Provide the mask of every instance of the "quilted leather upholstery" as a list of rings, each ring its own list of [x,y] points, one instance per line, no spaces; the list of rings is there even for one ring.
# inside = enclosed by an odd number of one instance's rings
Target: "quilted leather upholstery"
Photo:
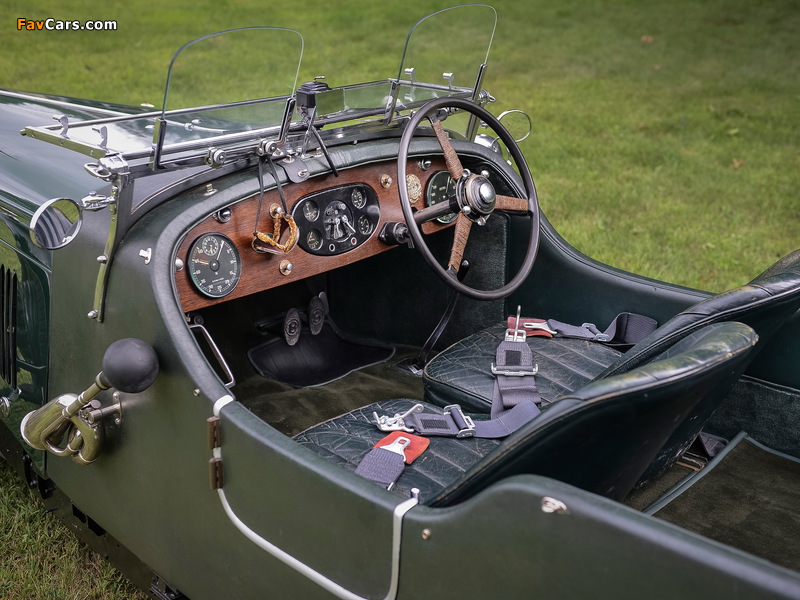
[[[743,322],[755,329],[763,344],[786,320],[800,308],[800,249],[783,258],[746,285],[708,298],[688,308],[665,323],[624,354],[598,343],[562,338],[529,338],[528,342],[539,365],[537,384],[544,399],[551,400],[594,380],[627,372],[647,362],[693,332],[709,324],[727,321]],[[435,357],[426,367],[424,374],[426,398],[437,405],[456,403],[475,411],[488,412],[491,402],[494,379],[490,371],[497,346],[501,340],[504,330],[500,325],[474,334],[448,348]]]
[[[495,378],[490,369],[495,359],[495,351],[505,335],[505,327],[498,325],[469,336],[446,349],[429,362],[425,369],[424,380],[426,400],[437,405],[459,404],[466,410],[477,412],[488,412]],[[578,339],[531,337],[526,340],[532,351],[535,362],[539,367],[536,383],[543,400],[549,403],[563,394],[576,389],[594,379],[622,355],[618,350],[592,342]]]
[[[376,427],[372,413],[376,412],[380,415],[392,415],[405,412],[419,401],[404,399],[393,399],[372,404],[319,424],[295,436],[295,440],[320,455],[349,470],[354,471],[362,459],[376,443],[387,435]],[[466,442],[452,438],[432,438],[428,449],[406,469],[394,489],[407,497],[413,487],[419,489],[423,501],[434,497],[445,487],[463,477],[467,468],[481,460],[500,444],[499,440],[475,439]],[[443,409],[424,403],[425,412],[441,413]]]
[[[706,397],[722,398],[738,377],[757,339],[752,329],[740,323],[725,323],[711,326],[687,338],[671,350],[667,356],[630,372],[591,383],[551,404],[535,419],[503,440],[431,438],[429,449],[404,470],[397,483],[398,490],[421,489],[421,502],[431,505],[449,505],[468,497],[501,478],[523,473],[545,475],[615,499],[624,497],[654,458],[674,429]],[[402,399],[376,403],[317,425],[295,437],[296,441],[338,465],[353,471],[359,462],[384,435],[371,421],[373,411],[389,415],[409,409],[415,401]],[[441,412],[437,407],[426,405],[426,411]]]

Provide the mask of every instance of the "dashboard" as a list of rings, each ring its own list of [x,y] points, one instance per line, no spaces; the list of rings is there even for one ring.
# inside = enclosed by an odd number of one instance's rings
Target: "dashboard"
[[[269,190],[259,204],[259,194],[236,202],[207,216],[190,229],[179,246],[175,281],[180,303],[185,313],[329,271],[369,257],[392,248],[395,244],[382,242],[380,234],[385,227],[404,222],[397,187],[396,162],[388,161],[358,167],[340,172],[338,177],[327,175],[283,186],[283,200],[277,190]],[[410,161],[407,168],[407,185],[413,208],[422,208],[447,199],[452,184],[443,160],[437,158]],[[272,240],[276,211],[285,201],[286,212],[296,223],[295,246],[287,253],[269,246],[289,245],[290,233],[286,218],[280,219],[282,227],[276,239]],[[447,217],[422,225],[423,232],[432,233],[450,225],[453,218]],[[254,242],[255,231],[268,232],[269,244]]]

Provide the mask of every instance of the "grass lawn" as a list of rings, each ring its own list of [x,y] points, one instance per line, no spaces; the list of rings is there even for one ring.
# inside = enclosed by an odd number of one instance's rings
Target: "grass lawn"
[[[543,211],[563,236],[580,250],[614,266],[692,287],[720,291],[747,281],[787,252],[800,247],[800,35],[800,4],[783,0],[716,0],[667,2],[652,0],[585,1],[497,0],[499,22],[485,86],[497,99],[493,112],[519,108],[532,116],[534,132],[522,145],[537,184]],[[331,85],[382,79],[396,74],[406,32],[418,17],[452,4],[441,0],[382,2],[363,0],[269,2],[250,0],[173,0],[154,10],[153,4],[38,0],[3,0],[5,18],[0,26],[0,87],[136,104],[161,104],[167,66],[173,50],[190,39],[220,29],[259,24],[295,28],[306,36],[300,82],[324,74]],[[0,563],[0,596],[12,598],[135,598],[135,593],[81,548],[57,536],[66,534],[25,502],[28,491],[13,485],[7,467],[0,467],[0,529],[4,534]],[[116,32],[17,31],[17,18],[48,19],[117,21]],[[87,563],[92,577],[78,577]]]

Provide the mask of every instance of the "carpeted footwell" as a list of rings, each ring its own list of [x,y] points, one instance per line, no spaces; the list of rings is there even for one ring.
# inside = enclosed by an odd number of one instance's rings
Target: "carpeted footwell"
[[[232,388],[236,398],[255,414],[286,435],[292,436],[318,423],[374,402],[395,398],[408,398],[421,399],[423,395],[422,379],[397,369],[392,366],[404,358],[415,356],[419,353],[419,348],[398,348],[394,356],[384,362],[356,370],[341,378],[324,385],[312,387],[298,388],[254,374]]]
[[[709,538],[740,549],[790,569],[800,570],[800,487],[800,460],[768,449],[746,437],[738,437],[736,443],[713,468],[705,469],[679,494],[652,513],[657,517]]]

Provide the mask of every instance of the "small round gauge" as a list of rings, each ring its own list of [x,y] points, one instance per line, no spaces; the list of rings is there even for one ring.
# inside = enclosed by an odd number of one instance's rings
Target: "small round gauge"
[[[313,251],[318,251],[322,244],[322,238],[321,234],[318,230],[314,229],[307,233],[306,239],[306,243],[309,249]]]
[[[357,223],[359,232],[365,236],[370,235],[373,229],[373,226],[369,218],[365,215],[361,215],[358,219]]]
[[[363,191],[359,188],[355,188],[352,192],[351,196],[351,200],[353,204],[357,209],[361,209],[365,206],[366,202],[366,197]]]
[[[220,298],[226,296],[236,287],[241,277],[241,263],[239,253],[232,241],[222,234],[213,233],[202,236],[193,242],[189,250],[188,258],[189,274],[192,282],[201,293],[212,298]]]
[[[316,221],[319,216],[319,206],[314,202],[308,199],[303,205],[303,213],[306,219],[310,222]]]
[[[201,245],[202,252],[206,254],[206,256],[211,257],[215,257],[219,252],[220,241],[214,236],[206,236],[202,238]]]
[[[422,196],[422,186],[419,177],[413,174],[406,174],[406,182],[409,198],[410,203],[413,204],[417,202]]]
[[[428,206],[433,206],[438,203],[445,202],[449,202],[455,193],[455,183],[448,171],[437,171],[431,178],[428,185],[426,198]],[[453,222],[458,216],[453,213],[449,213],[436,220],[445,224]]]

